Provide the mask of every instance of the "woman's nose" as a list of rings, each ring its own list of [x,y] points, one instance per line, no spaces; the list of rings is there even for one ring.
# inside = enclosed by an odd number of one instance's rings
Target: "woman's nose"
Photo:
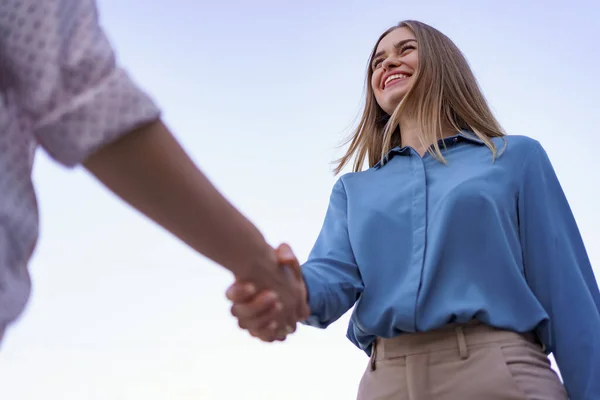
[[[383,61],[382,66],[387,70],[395,68],[399,66],[400,64],[400,62],[396,59],[392,57],[388,57]]]

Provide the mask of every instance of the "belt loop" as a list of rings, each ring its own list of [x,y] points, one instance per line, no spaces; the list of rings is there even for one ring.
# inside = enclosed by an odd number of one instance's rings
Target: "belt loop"
[[[457,339],[459,352],[461,359],[466,359],[470,356],[469,355],[468,349],[464,332],[462,326],[457,326],[455,329],[457,335]]]
[[[371,371],[375,371],[376,370],[376,366],[377,348],[377,339],[375,339],[372,344],[371,355]]]

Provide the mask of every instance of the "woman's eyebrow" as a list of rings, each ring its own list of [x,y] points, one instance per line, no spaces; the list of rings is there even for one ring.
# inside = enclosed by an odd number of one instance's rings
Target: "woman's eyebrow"
[[[397,50],[398,49],[405,45],[405,44],[413,41],[416,42],[416,39],[406,39],[396,43],[394,46]],[[378,52],[373,56],[373,60],[374,60],[381,56],[385,54],[385,52],[386,51],[382,50]]]

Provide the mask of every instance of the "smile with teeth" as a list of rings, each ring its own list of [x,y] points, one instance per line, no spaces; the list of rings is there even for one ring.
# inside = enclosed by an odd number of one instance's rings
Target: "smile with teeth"
[[[408,77],[408,75],[404,74],[395,74],[390,76],[385,80],[384,84],[384,88],[391,82],[397,80],[402,80]]]

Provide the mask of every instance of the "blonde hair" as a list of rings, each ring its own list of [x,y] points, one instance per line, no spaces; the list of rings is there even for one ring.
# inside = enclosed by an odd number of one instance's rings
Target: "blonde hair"
[[[401,136],[399,128],[400,115],[405,111],[411,112],[421,133],[420,141],[424,146],[432,142],[433,147],[428,150],[432,156],[445,163],[437,140],[443,139],[443,127],[450,127],[456,131],[467,130],[473,132],[491,151],[494,160],[498,152],[491,138],[505,136],[504,131],[492,113],[472,71],[465,57],[455,44],[445,35],[436,29],[422,22],[408,20],[388,29],[378,39],[369,58],[368,70],[366,80],[366,96],[364,108],[360,122],[345,144],[351,143],[345,155],[336,161],[335,173],[338,174],[350,161],[354,155],[353,171],[360,171],[366,158],[370,168],[382,160],[390,149],[401,145]],[[417,70],[413,77],[414,83],[390,117],[377,104],[371,84],[371,79],[373,74],[372,61],[381,40],[392,31],[403,27],[410,29],[416,37],[419,59]]]

